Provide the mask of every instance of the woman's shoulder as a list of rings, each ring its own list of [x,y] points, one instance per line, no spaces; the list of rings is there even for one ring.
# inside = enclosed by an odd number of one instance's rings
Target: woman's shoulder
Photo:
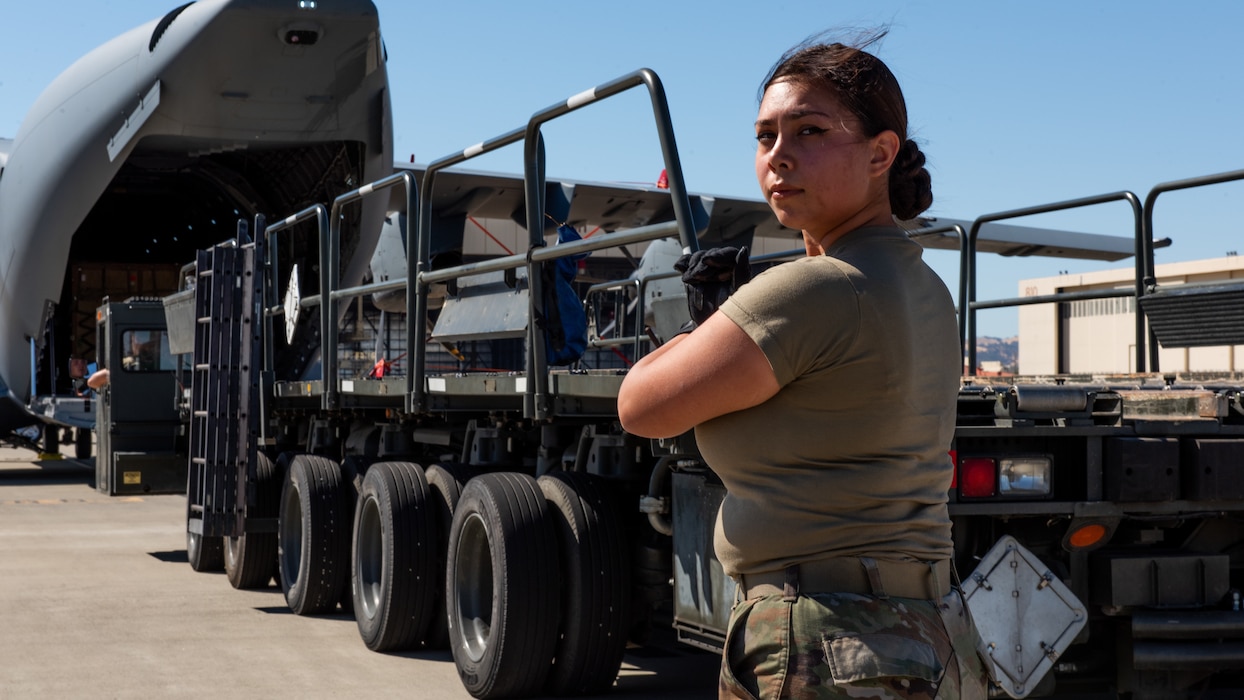
[[[773,285],[796,285],[805,289],[810,285],[832,285],[851,284],[851,279],[859,274],[858,268],[848,261],[840,258],[828,255],[819,255],[800,258],[779,264],[757,275],[756,280],[764,280],[764,286]]]
[[[739,288],[730,298],[734,304],[761,317],[800,315],[807,309],[819,309],[820,305],[812,302],[828,299],[842,300],[858,295],[860,288],[859,271],[844,261],[826,256],[814,256],[790,261],[774,266],[757,275],[753,280]],[[839,302],[839,311],[846,311]]]

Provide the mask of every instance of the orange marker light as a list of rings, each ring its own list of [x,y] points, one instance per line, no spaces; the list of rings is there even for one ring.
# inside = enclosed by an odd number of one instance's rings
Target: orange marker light
[[[1102,524],[1092,523],[1083,526],[1071,533],[1068,539],[1068,543],[1075,549],[1081,549],[1093,546],[1099,542],[1107,534],[1107,530]]]

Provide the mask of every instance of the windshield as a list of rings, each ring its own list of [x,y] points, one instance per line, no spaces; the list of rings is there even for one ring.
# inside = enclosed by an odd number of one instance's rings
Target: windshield
[[[121,337],[122,359],[122,369],[128,372],[148,372],[173,371],[177,368],[176,359],[170,351],[167,333],[164,329],[152,329],[148,330],[124,330]]]

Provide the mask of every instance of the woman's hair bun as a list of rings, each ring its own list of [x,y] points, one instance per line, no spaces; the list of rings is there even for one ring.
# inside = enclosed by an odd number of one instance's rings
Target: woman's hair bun
[[[925,167],[926,157],[915,142],[909,138],[901,147],[891,167],[889,178],[890,201],[892,213],[900,220],[911,220],[925,211],[932,205],[933,199],[930,174]]]

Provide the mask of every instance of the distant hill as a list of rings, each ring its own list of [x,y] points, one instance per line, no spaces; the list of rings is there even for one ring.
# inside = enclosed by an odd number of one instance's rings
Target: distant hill
[[[1017,354],[1018,337],[1009,338],[979,337],[977,341],[977,362],[994,361],[1000,362],[1004,370],[1012,372],[1016,371],[1018,361]]]

